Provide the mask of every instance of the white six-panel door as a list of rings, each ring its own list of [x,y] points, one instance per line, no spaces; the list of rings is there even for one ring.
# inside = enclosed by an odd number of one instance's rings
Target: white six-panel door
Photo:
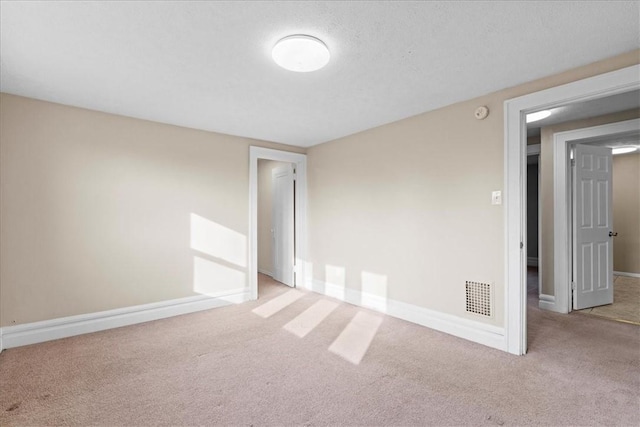
[[[294,178],[293,163],[282,167],[274,168],[272,172],[272,242],[273,264],[273,278],[278,281],[292,287],[295,287],[294,274],[294,239],[295,235],[294,230]]]
[[[611,148],[585,145],[576,145],[574,150],[573,211],[573,278],[574,282],[573,297],[573,309],[575,310],[613,303],[613,285],[612,214],[612,157]]]

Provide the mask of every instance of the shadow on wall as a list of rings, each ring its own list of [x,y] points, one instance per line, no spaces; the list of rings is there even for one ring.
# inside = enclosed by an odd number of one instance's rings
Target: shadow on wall
[[[191,212],[190,221],[190,246],[192,250],[197,251],[199,255],[194,255],[193,291],[199,294],[215,297],[221,297],[246,291],[248,286],[247,281],[247,236]]]

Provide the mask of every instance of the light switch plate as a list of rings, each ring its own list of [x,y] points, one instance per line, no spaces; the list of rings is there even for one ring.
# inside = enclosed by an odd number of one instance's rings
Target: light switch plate
[[[492,205],[500,205],[502,204],[502,200],[501,191],[493,191],[492,194]]]

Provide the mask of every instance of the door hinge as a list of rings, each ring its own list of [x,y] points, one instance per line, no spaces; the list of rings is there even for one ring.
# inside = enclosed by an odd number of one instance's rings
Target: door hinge
[[[571,166],[575,166],[576,162],[575,164],[575,159],[571,159]]]
[[[574,290],[576,289],[576,285],[575,282],[572,281],[571,284],[571,289]]]
[[[293,179],[296,180],[297,180],[297,172],[295,168],[293,170]]]
[[[523,249],[523,242],[520,242],[520,249]]]

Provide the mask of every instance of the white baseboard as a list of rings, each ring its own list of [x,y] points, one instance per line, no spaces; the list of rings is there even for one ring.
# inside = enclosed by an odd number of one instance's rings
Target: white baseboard
[[[539,262],[537,257],[528,257],[527,260],[527,266],[538,266],[538,264]]]
[[[640,273],[636,273],[624,272],[614,271],[613,273],[614,275],[631,277],[640,278]]]
[[[0,341],[4,348],[9,348],[33,344],[88,333],[150,321],[244,302],[250,300],[250,293],[248,289],[240,289],[213,296],[201,295],[117,309],[36,322],[12,326],[4,327],[0,330]]]
[[[260,273],[266,275],[270,277],[273,277],[273,273],[270,271],[258,268],[258,273]]]
[[[351,304],[368,308],[414,323],[424,326],[497,349],[507,351],[507,346],[504,328],[443,313],[406,303],[388,299],[383,297],[352,289],[345,288],[313,279],[310,289],[315,292],[344,301]]]
[[[566,311],[560,310],[556,303],[555,296],[546,294],[540,294],[539,299],[539,309],[546,310],[561,313],[566,313]]]

